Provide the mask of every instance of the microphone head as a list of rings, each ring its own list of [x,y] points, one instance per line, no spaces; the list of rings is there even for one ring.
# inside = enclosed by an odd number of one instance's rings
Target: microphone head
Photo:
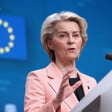
[[[105,58],[105,59],[110,60],[112,61],[112,53],[106,53]]]

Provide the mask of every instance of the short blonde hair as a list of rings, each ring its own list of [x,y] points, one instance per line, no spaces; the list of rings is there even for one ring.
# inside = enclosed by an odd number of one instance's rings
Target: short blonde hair
[[[70,21],[74,22],[78,24],[80,28],[80,33],[83,41],[82,45],[82,49],[83,48],[87,40],[87,34],[86,32],[87,28],[87,24],[86,20],[75,13],[74,12],[66,11],[62,11],[64,12],[56,13],[55,13],[47,17],[43,23],[41,29],[41,41],[43,46],[45,50],[48,54],[51,60],[54,61],[55,61],[55,56],[54,52],[50,49],[48,48],[47,44],[48,40],[52,39],[52,35],[55,29],[54,29],[56,24],[61,21]]]

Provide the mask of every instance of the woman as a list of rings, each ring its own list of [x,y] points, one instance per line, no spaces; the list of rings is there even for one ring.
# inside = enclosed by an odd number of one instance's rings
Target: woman
[[[86,20],[78,15],[72,12],[66,12],[54,13],[46,18],[42,26],[41,33],[41,41],[44,48],[47,52],[51,60],[50,64],[46,67],[39,70],[31,71],[28,76],[27,79],[26,84],[25,103],[24,108],[25,112],[70,112],[79,102],[82,98],[86,95],[94,88],[96,84],[96,80],[93,78],[78,71],[75,64],[76,60],[79,58],[81,50],[82,50],[87,40],[87,36],[86,32],[87,26]],[[73,79],[72,81],[70,80]]]

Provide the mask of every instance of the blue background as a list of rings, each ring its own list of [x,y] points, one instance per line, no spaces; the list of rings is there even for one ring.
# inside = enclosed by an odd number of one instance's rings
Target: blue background
[[[10,48],[10,52],[6,53],[8,52],[4,52],[3,54],[0,54],[0,58],[8,59],[12,59],[25,60],[27,59],[27,54],[26,41],[26,37],[25,22],[23,17],[14,16],[4,15],[0,14],[0,19],[2,20],[2,24],[0,26],[0,47],[4,48],[5,47],[8,45],[8,42],[13,42],[14,44],[13,48]],[[15,38],[14,39],[13,41],[9,39],[10,34],[11,35],[13,34]],[[8,22],[8,27],[5,28],[3,25],[4,22]],[[6,30],[8,30],[8,28],[12,28],[12,32],[10,33]]]
[[[43,49],[41,45],[40,38],[40,31],[41,25],[46,16],[47,16],[52,13],[57,12],[64,10],[67,11],[65,10],[73,11],[86,18],[88,22],[88,41],[83,51],[82,51],[80,59],[77,62],[77,67],[80,71],[96,78],[97,81],[100,81],[112,67],[112,61],[106,60],[105,57],[105,53],[110,52],[112,52],[112,1],[110,0],[40,0],[42,1],[34,0],[0,0],[0,14],[5,14],[15,16],[20,16],[24,17],[25,20],[27,49],[28,59],[26,60],[4,59],[0,59],[0,112],[3,112],[5,104],[10,103],[15,104],[17,107],[17,111],[19,112],[23,112],[24,99],[25,83],[26,77],[28,72],[35,69],[39,69],[46,66],[49,62],[49,59],[46,53]]]

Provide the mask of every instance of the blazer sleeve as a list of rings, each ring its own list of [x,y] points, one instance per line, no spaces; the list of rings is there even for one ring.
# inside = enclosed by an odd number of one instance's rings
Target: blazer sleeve
[[[29,73],[29,74],[26,80],[25,96],[24,99],[24,112],[55,112],[54,105],[53,107],[52,100],[47,102],[46,104],[45,99],[45,94],[46,96],[44,89],[41,79],[38,77],[39,76],[35,74],[37,73],[31,73],[33,72]]]

